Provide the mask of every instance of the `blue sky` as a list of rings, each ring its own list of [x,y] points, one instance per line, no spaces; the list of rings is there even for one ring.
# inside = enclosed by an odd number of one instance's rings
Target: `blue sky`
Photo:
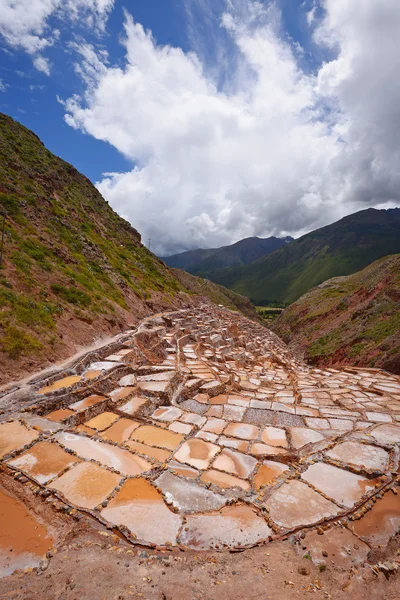
[[[0,109],[34,131],[51,151],[71,163],[94,182],[100,180],[103,173],[123,170],[132,166],[132,161],[128,160],[112,146],[69,127],[64,120],[65,111],[57,98],[65,99],[83,91],[83,84],[74,71],[74,56],[65,48],[66,44],[82,37],[88,42],[108,50],[110,63],[117,64],[123,59],[124,52],[120,42],[124,19],[124,10],[128,10],[137,22],[150,30],[159,44],[180,47],[186,51],[192,51],[194,45],[190,37],[190,24],[184,0],[129,0],[125,2],[117,0],[107,21],[106,31],[101,35],[93,35],[89,28],[75,26],[71,28],[69,22],[63,22],[60,41],[44,53],[52,62],[51,77],[33,67],[32,56],[18,49],[13,49],[3,38],[1,46],[0,78],[6,90],[0,95]],[[322,57],[313,44],[306,26],[306,15],[313,2],[302,3],[291,0],[280,0],[286,34],[309,50],[305,60],[306,68],[314,69],[316,60],[321,61]],[[223,3],[215,0],[214,5],[215,22],[211,23],[202,19],[202,11],[193,4],[199,34],[205,40],[212,28],[212,35],[221,35],[218,21]],[[208,64],[212,65],[215,55],[206,43],[205,51]],[[48,20],[50,28],[60,27],[60,19],[52,15]]]
[[[96,184],[113,207],[144,234],[156,240],[155,251],[164,254],[193,247],[222,245],[250,235],[298,235],[368,206],[384,208],[399,205],[399,149],[400,86],[394,76],[400,64],[397,36],[400,23],[400,3],[396,0],[275,0],[36,0],[0,0],[0,109],[33,130],[51,151],[73,164]]]
[[[107,31],[101,35],[93,35],[89,28],[74,26],[72,29],[67,21],[61,28],[62,36],[59,43],[44,53],[52,62],[51,77],[37,70],[33,65],[31,55],[18,49],[14,49],[3,39],[1,45],[0,78],[6,89],[0,96],[0,110],[8,114],[35,132],[50,150],[75,166],[94,182],[99,180],[103,172],[123,170],[130,167],[133,161],[128,161],[112,146],[71,128],[64,121],[64,109],[56,97],[64,99],[83,90],[82,82],[74,71],[74,56],[64,47],[67,43],[83,37],[87,42],[106,48],[110,55],[110,62],[118,62],[123,56],[123,49],[119,42],[124,20],[123,10],[128,8],[136,20],[151,30],[160,43],[178,45],[190,49],[186,32],[185,13],[178,0],[128,0],[128,2],[116,2],[107,22]],[[48,20],[50,27],[60,27],[60,19],[51,16]]]

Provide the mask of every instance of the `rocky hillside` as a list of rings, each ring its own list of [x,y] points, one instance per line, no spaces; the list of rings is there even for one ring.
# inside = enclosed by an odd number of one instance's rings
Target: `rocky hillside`
[[[383,368],[395,373],[400,373],[400,253],[380,259],[354,275],[330,279],[307,293],[283,312],[273,325],[274,331],[309,360],[320,366],[335,366],[345,364]]]
[[[400,209],[380,210],[368,209],[346,217],[337,222],[305,235],[269,255],[262,258],[249,265],[225,270],[220,272],[216,282],[247,296],[256,304],[267,305],[271,302],[277,301],[291,304],[313,287],[333,277],[352,274],[362,269],[381,257],[400,252]]]
[[[94,340],[117,332],[152,312],[177,308],[195,302],[196,298],[163,263],[142,245],[139,233],[127,222],[115,213],[88,179],[72,166],[49,152],[36,135],[6,115],[0,114],[0,210],[7,213],[5,232],[3,264],[0,269],[0,383],[69,355],[78,346],[88,344]]]
[[[189,251],[163,258],[163,259],[168,266],[182,269],[191,273],[202,277],[206,277],[212,280],[218,279],[218,270],[230,267],[234,267],[242,265],[246,265],[256,260],[273,252],[294,239],[290,237],[282,238],[271,237],[267,238],[250,237],[231,245],[212,249],[199,249]]]

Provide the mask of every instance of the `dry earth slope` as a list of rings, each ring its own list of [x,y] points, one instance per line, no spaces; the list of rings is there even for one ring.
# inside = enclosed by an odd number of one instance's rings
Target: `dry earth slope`
[[[400,373],[400,253],[380,259],[354,275],[330,279],[307,293],[284,311],[274,324],[273,330],[294,348],[300,351],[309,361],[320,366],[337,366],[343,364],[383,368],[394,373]]]
[[[114,212],[90,181],[72,166],[51,153],[35,134],[4,114],[0,114],[0,212],[7,211],[3,264],[0,269],[0,384],[72,354],[76,347],[88,344],[101,337],[114,334],[153,312],[187,306],[197,302],[196,290],[185,287],[166,265],[143,246],[138,232],[127,222]],[[229,299],[220,294],[219,302],[230,306],[235,305],[235,296],[229,291]],[[202,286],[201,293],[207,296],[207,286]],[[247,314],[252,313],[251,304],[247,303]],[[238,304],[243,305],[243,299],[238,297]]]

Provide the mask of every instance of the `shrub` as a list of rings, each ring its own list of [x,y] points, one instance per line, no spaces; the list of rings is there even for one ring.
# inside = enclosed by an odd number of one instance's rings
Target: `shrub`
[[[4,334],[0,340],[2,350],[8,354],[10,358],[17,359],[21,356],[27,355],[34,351],[38,351],[42,349],[42,343],[36,338],[17,327],[10,324],[5,330]]]
[[[86,294],[80,290],[74,287],[68,288],[60,284],[52,284],[51,287],[52,291],[58,296],[62,298],[69,303],[85,307],[88,307],[91,303],[91,298]]]

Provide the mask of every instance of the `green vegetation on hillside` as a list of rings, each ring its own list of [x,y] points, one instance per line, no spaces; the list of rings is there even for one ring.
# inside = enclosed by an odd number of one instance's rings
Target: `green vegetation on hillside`
[[[256,311],[258,315],[267,326],[268,326],[279,317],[283,309],[284,308],[270,307],[260,306],[256,306]]]
[[[213,280],[248,297],[256,304],[268,304],[275,301],[292,303],[313,287],[332,277],[354,273],[381,257],[400,252],[400,209],[380,210],[368,209],[349,216],[333,224],[303,236],[269,255],[246,266],[219,271],[219,276]]]
[[[140,318],[156,310],[176,309],[191,300],[184,286],[166,265],[142,245],[139,233],[127,222],[115,213],[88,179],[68,163],[53,155],[33,133],[9,117],[0,113],[0,212],[7,212],[3,263],[0,269],[0,362],[5,367],[0,375],[0,381],[16,375],[16,364],[10,366],[5,360],[29,357],[25,365],[41,364],[70,353],[75,344],[87,343],[100,336],[121,330],[136,317]]]
[[[345,277],[340,277],[329,280],[310,291],[285,310],[273,325],[274,331],[293,347],[302,351],[307,359],[318,365],[329,365],[350,364],[369,367],[380,367],[400,374],[400,253],[380,259],[358,273]]]
[[[0,115],[0,210],[7,212],[3,265],[0,274],[0,348],[13,358],[38,352],[42,348],[55,343],[56,322],[65,313],[72,312],[75,317],[90,321],[99,316],[115,320],[121,319],[122,310],[131,308],[138,297],[145,302],[154,290],[170,296],[182,287],[162,264],[141,245],[139,234],[110,208],[93,185],[73,167],[50,153],[34,134],[5,115]]]

